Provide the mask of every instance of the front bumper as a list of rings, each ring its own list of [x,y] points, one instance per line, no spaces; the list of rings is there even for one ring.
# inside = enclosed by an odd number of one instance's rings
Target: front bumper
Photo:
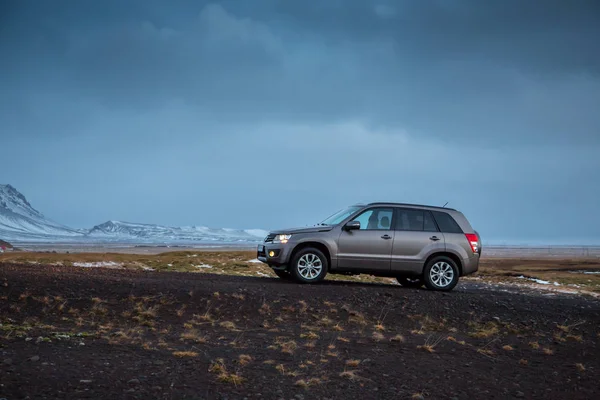
[[[268,264],[270,267],[278,269],[285,269],[289,261],[289,257],[291,253],[292,248],[287,244],[276,244],[267,242],[259,244],[257,248],[257,259],[262,262]]]

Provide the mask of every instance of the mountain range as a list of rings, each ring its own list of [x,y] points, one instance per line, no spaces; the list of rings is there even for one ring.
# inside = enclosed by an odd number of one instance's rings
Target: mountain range
[[[189,243],[208,244],[212,243],[227,244],[247,244],[259,242],[267,235],[266,231],[258,229],[243,230],[239,229],[211,228],[200,226],[176,227],[116,221],[110,221],[97,225],[90,229],[74,229],[50,220],[34,208],[20,192],[11,185],[0,185],[0,239],[16,242],[123,242],[148,244],[157,243]]]

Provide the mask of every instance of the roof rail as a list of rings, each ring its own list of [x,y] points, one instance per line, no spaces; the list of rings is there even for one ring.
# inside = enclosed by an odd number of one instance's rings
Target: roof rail
[[[458,211],[453,208],[438,206],[427,205],[419,204],[404,203],[388,202],[374,202],[367,204],[370,206],[377,205],[381,205],[402,206],[406,206],[410,207],[411,206],[420,207],[431,208],[449,210],[454,211]]]

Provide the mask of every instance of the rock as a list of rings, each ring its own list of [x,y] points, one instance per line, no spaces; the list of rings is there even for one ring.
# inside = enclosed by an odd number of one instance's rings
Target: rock
[[[156,386],[152,387],[152,390],[157,391],[161,391],[162,389],[163,388],[159,386]]]
[[[80,383],[87,384],[92,383],[92,380],[80,380]]]
[[[40,358],[37,354],[36,356],[31,357],[29,360],[33,362],[36,362],[40,360]]]
[[[304,400],[304,395],[300,394],[296,394],[294,397],[298,400]]]
[[[422,396],[424,395],[419,394],[415,394],[411,396],[411,399],[420,400],[424,400],[426,399]]]
[[[12,359],[8,358],[3,360],[3,364],[7,365],[11,365],[12,363]]]
[[[128,384],[138,384],[140,383],[139,379],[132,379],[128,381]]]
[[[517,398],[524,398],[525,396],[526,395],[522,392],[520,391],[516,391],[518,392],[515,392],[514,396]]]
[[[127,393],[134,393],[135,391],[136,390],[132,388],[132,389],[125,390],[124,392]]]
[[[493,317],[494,320],[498,322],[500,322],[501,321],[499,317]]]
[[[155,360],[153,364],[158,366],[163,365],[164,365],[164,361],[160,360]]]

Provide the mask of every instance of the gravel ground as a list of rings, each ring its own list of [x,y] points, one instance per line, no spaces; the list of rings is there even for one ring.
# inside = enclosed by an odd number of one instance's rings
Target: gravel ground
[[[600,301],[594,298],[464,281],[451,293],[409,289],[391,285],[328,281],[315,285],[301,285],[272,278],[165,272],[3,264],[0,270],[0,399],[115,398],[130,399],[352,399],[502,399],[506,398],[583,399],[600,398]]]

